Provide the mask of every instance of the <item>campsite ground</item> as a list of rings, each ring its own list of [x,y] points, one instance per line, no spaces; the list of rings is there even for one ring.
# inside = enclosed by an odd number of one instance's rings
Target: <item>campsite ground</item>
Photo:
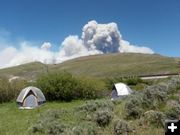
[[[75,100],[77,101],[67,102],[60,102],[62,103],[56,102],[49,102],[47,103],[43,106],[37,109],[27,110],[19,110],[15,102],[9,103],[5,103],[0,105],[0,135],[24,135],[28,134],[27,130],[37,121],[40,114],[49,109],[72,109],[77,106],[81,105],[86,101],[79,100]]]
[[[19,110],[15,102],[1,104],[0,111],[0,117],[1,115],[0,122],[0,134],[5,135],[27,135],[31,134],[31,133],[27,131],[29,130],[31,126],[35,124],[38,120],[41,114],[45,112],[50,109],[52,110],[55,109],[65,109],[69,110],[68,112],[74,112],[70,110],[72,110],[73,109],[80,106],[86,102],[86,101],[81,100],[77,100],[75,101],[62,103],[56,102],[49,102],[47,103],[43,106],[38,109],[30,110]],[[164,133],[164,129],[162,128],[158,128],[152,127],[148,128],[146,127],[142,128],[139,127],[136,134],[141,135],[152,135],[152,134],[156,135],[160,135]],[[102,135],[113,135],[112,127],[111,126],[113,125],[111,125],[101,129],[99,129]],[[76,122],[76,118],[75,120],[73,114],[74,113],[67,113],[65,116],[67,117],[63,119],[69,122]],[[118,115],[122,114],[123,106],[123,104],[119,104],[114,112]],[[130,121],[131,124],[132,122],[135,127],[138,122],[138,120],[132,120],[134,121]],[[35,135],[39,135],[39,133],[35,133],[37,134],[32,134]],[[79,117],[77,119],[79,119],[80,115]],[[105,99],[100,99],[103,100]],[[136,133],[131,133],[134,134]]]

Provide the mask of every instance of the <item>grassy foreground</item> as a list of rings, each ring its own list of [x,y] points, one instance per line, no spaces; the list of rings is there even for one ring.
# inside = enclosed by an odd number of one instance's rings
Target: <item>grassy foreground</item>
[[[80,100],[76,100],[68,103],[48,102],[40,108],[31,110],[19,110],[15,102],[11,103],[8,103],[0,104],[0,135],[27,135],[29,127],[30,127],[37,121],[40,114],[49,109],[73,109],[73,108],[83,104],[85,101]]]
[[[37,109],[31,110],[19,110],[14,102],[12,103],[5,103],[0,105],[0,117],[1,115],[0,122],[0,134],[5,135],[44,135],[40,133],[33,134],[28,131],[32,125],[34,125],[38,120],[41,114],[45,112],[49,109],[51,110],[56,109],[65,109],[69,111],[67,112],[72,112],[71,110],[84,104],[87,101],[78,100],[67,103],[65,103],[51,102],[47,103],[43,106]],[[153,135],[151,134],[158,135],[163,135],[164,133],[164,129],[162,128],[148,127],[150,128],[145,127],[143,128],[139,128],[137,133],[130,133],[133,135],[133,134],[144,135]],[[72,113],[67,113],[64,117],[63,119],[67,122],[73,122],[77,123],[81,122],[81,119]],[[114,135],[111,125],[99,130],[99,134],[106,135]],[[121,115],[123,107],[124,106],[120,103],[115,111],[115,114],[120,115]],[[134,121],[130,121],[134,126],[136,125],[138,120],[132,120]]]
[[[0,104],[0,135],[153,135],[164,135],[164,123],[165,119],[180,119],[180,97],[179,99],[180,91],[180,80],[179,76],[174,78],[168,79],[155,82],[141,90],[135,92],[129,96],[116,101],[111,101],[109,97],[105,99],[87,100],[76,100],[69,102],[48,102],[43,106],[39,108],[32,110],[19,110],[15,102],[7,103]]]

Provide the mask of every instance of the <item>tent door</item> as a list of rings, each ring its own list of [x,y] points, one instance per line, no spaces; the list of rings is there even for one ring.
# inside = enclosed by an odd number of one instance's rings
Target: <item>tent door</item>
[[[29,94],[31,95],[27,96],[25,100],[24,99],[24,103],[23,106],[26,107],[37,107],[38,106],[37,99],[33,94]]]
[[[118,98],[118,95],[116,90],[114,89],[111,94],[112,99],[114,99]]]

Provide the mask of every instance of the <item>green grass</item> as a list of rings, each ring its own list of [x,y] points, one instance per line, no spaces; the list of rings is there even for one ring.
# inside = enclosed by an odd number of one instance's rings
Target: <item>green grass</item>
[[[155,54],[154,55],[148,54],[144,54],[118,53],[114,53],[116,54],[111,54],[97,55],[82,57],[67,61],[59,64],[51,65],[45,65],[41,63],[35,62],[37,63],[31,63],[15,67],[8,68],[0,70],[0,75],[3,76],[7,76],[9,77],[13,75],[16,76],[21,76],[25,78],[31,79],[35,79],[37,75],[44,73],[57,71],[62,70],[60,71],[65,70],[72,73],[76,75],[86,76],[101,77],[113,77],[131,75],[145,75],[149,74],[168,73],[175,73],[180,71],[180,67],[178,62],[179,58],[167,57]]]
[[[29,132],[28,131],[29,127],[30,127],[38,121],[40,114],[41,114],[49,109],[53,110],[54,109],[66,109],[68,112],[63,115],[62,114],[61,120],[62,120],[66,123],[74,125],[76,125],[84,121],[80,118],[82,116],[77,116],[76,112],[74,115],[73,110],[74,108],[80,106],[86,102],[81,100],[75,100],[77,101],[67,102],[49,102],[37,109],[29,110],[19,110],[17,107],[16,103],[5,103],[0,105],[0,117],[1,115],[0,122],[0,134],[5,135],[43,135],[39,133],[33,134]],[[155,135],[163,135],[165,131],[161,128],[141,127],[137,126],[138,124],[138,120],[129,120],[129,121],[135,128],[137,125],[136,132],[136,134],[141,135],[151,135],[152,132]],[[111,123],[110,125],[104,128],[98,128],[98,132],[99,134],[108,135],[114,135],[113,130],[112,131],[113,127]],[[117,104],[114,113],[117,116],[121,119],[123,119],[124,112],[121,110],[123,110],[124,102]],[[135,133],[131,133],[131,135],[134,135]]]
[[[177,65],[177,63],[174,58],[160,56],[160,55],[139,54],[130,54],[126,53],[128,54],[117,54],[99,55],[84,57],[78,58],[73,60],[67,61],[61,64],[55,65],[50,67],[50,69],[57,70],[66,70],[73,73],[74,74],[79,75],[83,75],[99,77],[110,77],[126,75],[137,75],[148,74],[167,73],[178,72],[180,69]]]
[[[0,76],[5,76],[9,78],[12,76],[21,76],[23,78],[34,79],[36,78],[36,74],[43,73],[43,72],[45,73],[47,68],[45,67],[47,66],[39,62],[33,62],[35,63],[31,63],[22,65],[9,68],[1,69],[0,72]]]
[[[37,109],[29,110],[19,110],[16,104],[17,103],[8,103],[0,104],[0,135],[24,135],[28,134],[28,128],[34,124],[38,119],[39,115],[40,114],[45,111],[49,109],[66,109],[68,110],[81,105],[86,101],[76,100],[78,101],[66,102],[62,103],[54,102],[49,102]],[[67,116],[66,118],[68,118]]]

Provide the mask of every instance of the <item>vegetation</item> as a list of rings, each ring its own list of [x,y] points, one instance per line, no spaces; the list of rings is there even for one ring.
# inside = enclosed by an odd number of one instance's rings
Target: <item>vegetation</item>
[[[37,126],[39,122],[37,121],[42,121],[42,120],[45,116],[42,115],[44,114],[48,116],[46,117],[54,117],[52,116],[54,112],[53,110],[59,110],[55,113],[58,113],[60,108],[60,110],[66,109],[70,111],[67,112],[70,112],[63,116],[64,122],[67,121],[71,122],[75,118],[71,117],[74,115],[71,113],[72,108],[79,106],[80,106],[85,103],[85,101],[75,100],[77,101],[65,102],[48,102],[44,105],[39,108],[32,110],[19,110],[15,102],[6,103],[0,104],[0,114],[1,118],[0,123],[0,134],[7,135],[27,135],[31,134],[32,135],[37,135],[32,132],[31,127]],[[39,135],[43,135],[43,132],[42,134],[38,132]],[[78,120],[78,118],[74,120],[74,121]],[[52,112],[50,115],[49,112]]]
[[[166,117],[164,113],[162,112],[151,110],[149,111],[148,111],[144,113],[144,118],[143,116],[144,123],[142,124],[147,125],[149,126],[152,125],[156,127],[164,127],[165,123],[165,119]]]
[[[30,85],[34,85],[41,89],[45,95],[46,99],[50,101],[70,101],[76,99],[92,99],[101,97],[105,96],[106,93],[108,93],[106,86],[105,88],[105,84],[102,80],[94,78],[80,77],[75,77],[71,74],[66,72],[60,72],[58,73],[50,73],[39,77],[36,82],[28,82],[25,80],[21,79],[17,79],[10,81],[6,78],[0,78],[0,103],[12,101],[16,99],[22,89]]]
[[[99,126],[103,127],[108,125],[110,122],[113,116],[112,117],[112,112],[110,112],[110,111],[106,109],[107,110],[101,110],[97,111],[95,115],[96,115],[95,120]]]
[[[156,134],[163,134],[164,124],[165,119],[171,117],[177,118],[180,115],[178,106],[176,106],[176,110],[171,108],[172,112],[170,110],[168,103],[169,100],[173,100],[170,98],[164,99],[164,94],[162,97],[160,96],[161,90],[165,91],[167,97],[168,97],[179,92],[179,88],[171,91],[172,87],[164,87],[161,82],[160,84],[154,84],[153,86],[149,87],[142,91],[142,93],[137,93],[122,100],[113,102],[107,99],[91,100],[80,106],[74,108],[70,110],[64,109],[66,110],[56,110],[53,112],[46,112],[42,114],[47,118],[40,117],[40,122],[42,118],[43,123],[48,124],[42,127],[40,127],[44,124],[35,123],[32,127],[31,131],[36,131],[33,133],[52,135],[50,134],[57,135],[55,134],[70,135],[82,134],[89,135],[97,135],[101,134],[116,135],[138,134],[138,135],[155,133]],[[153,99],[157,102],[151,106],[144,105],[144,102],[149,102],[149,99]],[[180,81],[178,77],[171,80],[167,80],[167,85],[171,85],[172,80],[176,80],[177,81],[173,81],[173,85]],[[43,121],[47,119],[51,119],[52,115],[55,120]],[[179,102],[177,99],[173,99],[176,105],[178,105],[177,102]],[[139,128],[145,129],[147,131],[140,132]],[[55,132],[49,132],[50,129],[54,129]],[[67,120],[67,116],[71,118],[71,121]],[[35,130],[32,130],[34,127],[35,125]],[[143,98],[147,96],[147,99]],[[157,110],[151,110],[155,108]],[[152,131],[151,127],[153,127],[153,131]]]
[[[126,116],[124,116],[128,119],[135,118],[140,118],[141,115],[143,111],[142,104],[142,100],[140,96],[134,95],[130,97],[129,98],[125,104],[124,109],[126,113]]]
[[[159,97],[159,92],[162,87],[156,84],[155,85],[144,90],[143,93],[136,93],[136,94],[126,98],[124,101],[114,102],[105,99],[95,100],[91,100],[87,102],[79,107],[74,108],[71,112],[65,110],[65,114],[74,114],[74,116],[71,121],[72,122],[66,121],[62,121],[62,117],[64,117],[61,110],[58,116],[61,116],[61,118],[57,116],[55,121],[54,119],[51,125],[57,120],[61,126],[59,126],[58,134],[70,134],[74,135],[78,134],[93,135],[103,134],[114,135],[139,134],[142,134],[137,129],[142,126],[147,126],[147,131],[151,132],[151,127],[161,130],[157,134],[163,134],[164,124],[164,120],[169,117],[170,113],[169,114],[162,111],[167,107],[166,102],[167,104],[168,99],[164,100],[164,99]],[[142,100],[145,94],[147,98],[151,98],[157,102],[157,105],[155,109],[160,109],[158,110],[152,110],[151,106],[145,106],[143,100]],[[46,127],[42,132],[44,133],[50,127]],[[150,95],[148,91],[154,91]],[[175,111],[175,114],[179,116],[178,112]],[[174,117],[174,112],[170,114]],[[82,125],[86,125],[88,123],[87,128]],[[121,105],[122,110],[118,109]],[[58,124],[53,127],[56,129]],[[164,90],[166,91],[168,97],[168,90]],[[162,103],[165,106],[160,107]],[[56,114],[57,110],[53,113]],[[155,89],[158,92],[154,92]],[[175,93],[180,90],[176,90]],[[47,121],[42,123],[48,123]],[[84,124],[78,124],[82,122]],[[66,132],[70,130],[72,132]],[[47,117],[51,116],[45,115]],[[78,115],[78,120],[76,119]],[[46,133],[48,135],[51,133]],[[171,82],[171,80],[167,82]],[[173,90],[168,89],[171,91]],[[167,112],[169,111],[166,109]],[[56,133],[53,134],[56,135]],[[133,123],[132,121],[133,118]],[[52,130],[55,131],[57,130]]]
[[[176,96],[180,90],[178,85],[180,78],[172,78],[174,79],[166,80],[164,84],[163,82],[156,83],[150,87],[146,88],[140,92],[136,92],[136,93],[123,99],[118,101],[111,101],[108,99],[84,100],[79,100],[68,102],[51,102],[47,103],[43,106],[34,110],[19,110],[14,103],[4,103],[0,105],[0,113],[1,117],[0,126],[0,130],[2,134],[7,134],[11,135],[15,134],[22,135],[98,135],[102,134],[109,135],[137,135],[144,135],[144,134],[148,135],[152,134],[159,135],[164,134],[164,119],[169,118],[179,118],[179,99],[175,98],[172,98],[172,96]],[[144,102],[150,102],[143,99],[144,97],[151,98],[156,101],[155,108],[151,106],[144,105]],[[161,94],[161,90],[166,91],[167,98],[165,100],[159,96],[159,91]],[[175,85],[177,87],[171,87],[171,85]],[[170,87],[164,87],[165,84]],[[157,93],[153,91],[157,89]],[[147,92],[147,90],[152,92]]]
[[[114,134],[117,135],[126,135],[132,132],[132,128],[129,124],[129,123],[123,120],[117,119],[116,121],[115,119],[114,126]]]
[[[47,99],[48,100],[62,100],[69,101],[75,99],[89,99],[101,97],[102,95],[101,93],[105,91],[106,88],[105,87],[103,82],[97,79],[93,79],[85,78],[75,77],[71,74],[66,72],[60,72],[58,73],[52,73],[45,75],[42,76],[38,78],[36,83],[37,87],[41,89],[45,95],[45,96]]]
[[[14,100],[15,100],[22,89],[27,86],[27,82],[24,80],[14,80],[10,82],[9,82],[7,78],[0,78],[0,103],[7,102]]]

